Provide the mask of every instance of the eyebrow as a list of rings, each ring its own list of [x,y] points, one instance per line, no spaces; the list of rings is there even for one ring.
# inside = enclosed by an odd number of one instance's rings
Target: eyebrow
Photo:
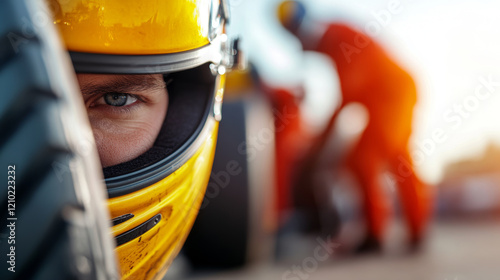
[[[166,85],[163,79],[157,79],[150,75],[125,75],[114,77],[105,82],[101,83],[92,83],[92,82],[82,85],[80,89],[83,95],[90,95],[114,92],[125,93],[136,92],[149,91],[166,88]]]

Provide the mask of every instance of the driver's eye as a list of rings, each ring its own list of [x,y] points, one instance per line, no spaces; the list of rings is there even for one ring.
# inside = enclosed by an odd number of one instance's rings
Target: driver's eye
[[[137,98],[132,95],[125,93],[106,93],[103,97],[106,104],[112,106],[121,107],[119,106],[124,106],[132,104],[137,101]]]

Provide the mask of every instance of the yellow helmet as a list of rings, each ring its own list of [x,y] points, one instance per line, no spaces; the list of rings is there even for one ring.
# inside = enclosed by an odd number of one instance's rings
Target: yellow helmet
[[[225,72],[237,62],[238,52],[234,42],[227,39],[224,26],[229,17],[226,0],[177,0],[155,1],[117,0],[48,0],[54,15],[54,22],[60,31],[77,73],[120,74],[168,74],[169,108],[160,133],[153,147],[136,159],[103,169],[109,197],[109,208],[113,221],[113,232],[117,245],[116,250],[123,279],[160,279],[180,249],[191,228],[201,203],[210,174],[214,153],[223,92]]]

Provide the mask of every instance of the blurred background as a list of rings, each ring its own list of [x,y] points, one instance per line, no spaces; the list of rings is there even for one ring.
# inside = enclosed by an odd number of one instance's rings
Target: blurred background
[[[307,0],[300,6],[283,6],[279,0],[229,0],[232,16],[227,34],[240,37],[241,48],[248,61],[247,70],[228,74],[219,140],[211,179],[199,216],[183,250],[168,272],[166,279],[481,279],[499,279],[500,205],[500,128],[495,120],[500,119],[500,25],[500,2],[492,0],[421,0]],[[288,31],[298,22],[302,23],[295,35]]]

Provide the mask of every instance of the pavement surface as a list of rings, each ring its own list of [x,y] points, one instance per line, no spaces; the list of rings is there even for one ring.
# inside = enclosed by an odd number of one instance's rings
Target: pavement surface
[[[420,252],[412,254],[389,254],[373,253],[355,256],[312,261],[315,257],[313,247],[308,255],[296,256],[290,260],[273,263],[265,263],[233,271],[196,273],[189,272],[188,266],[183,258],[176,260],[165,279],[199,280],[251,279],[278,280],[321,280],[325,279],[372,280],[500,280],[500,219],[481,220],[468,218],[467,220],[443,221],[434,224],[430,229],[427,242]],[[293,270],[298,267],[301,271]]]

